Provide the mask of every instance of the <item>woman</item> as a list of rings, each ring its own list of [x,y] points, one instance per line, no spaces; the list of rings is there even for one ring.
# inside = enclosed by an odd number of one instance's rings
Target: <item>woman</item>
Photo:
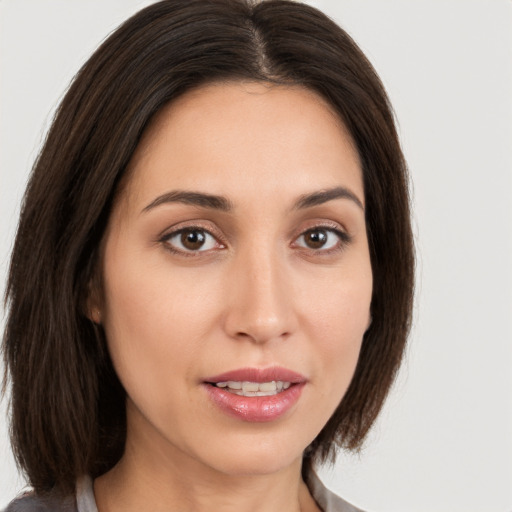
[[[12,386],[12,442],[17,459],[35,492],[13,502],[7,510],[198,510],[333,511],[358,510],[325,490],[313,472],[314,465],[334,459],[337,446],[357,450],[379,412],[400,363],[410,321],[413,279],[413,256],[405,166],[385,91],[371,66],[347,34],[314,8],[285,0],[253,4],[240,0],[163,1],[142,10],[113,33],[82,68],[63,100],[35,166],[25,197],[8,280],[9,313],[3,348]]]

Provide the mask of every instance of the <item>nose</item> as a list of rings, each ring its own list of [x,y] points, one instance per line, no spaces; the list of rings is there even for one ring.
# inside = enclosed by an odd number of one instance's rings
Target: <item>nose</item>
[[[290,271],[274,252],[260,251],[238,256],[232,267],[227,288],[229,296],[228,305],[225,315],[225,330],[229,336],[240,340],[245,339],[255,343],[267,343],[274,340],[282,340],[287,338],[295,331],[297,322],[293,301],[293,283],[289,276]]]

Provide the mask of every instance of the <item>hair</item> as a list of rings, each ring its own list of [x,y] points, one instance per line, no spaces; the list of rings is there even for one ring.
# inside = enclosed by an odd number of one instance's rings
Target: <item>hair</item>
[[[313,464],[335,459],[336,447],[358,450],[381,408],[400,365],[411,321],[414,263],[406,165],[400,147],[390,103],[373,67],[347,33],[315,8],[292,1],[274,0],[257,3],[246,0],[166,0],[149,6],[126,21],[106,39],[76,75],[60,105],[34,166],[25,195],[9,271],[6,295],[7,321],[2,345],[6,367],[5,382],[11,382],[11,439],[16,460],[36,492],[73,492],[76,478],[87,473],[94,478],[111,469],[122,455],[126,436],[125,393],[112,366],[103,331],[86,317],[85,303],[100,264],[100,247],[119,184],[146,127],[158,111],[184,93],[205,84],[229,81],[251,81],[302,86],[326,99],[351,134],[362,164],[366,211],[366,221],[374,285],[371,305],[372,323],[365,334],[355,374],[341,403],[304,455],[303,474],[306,478]]]

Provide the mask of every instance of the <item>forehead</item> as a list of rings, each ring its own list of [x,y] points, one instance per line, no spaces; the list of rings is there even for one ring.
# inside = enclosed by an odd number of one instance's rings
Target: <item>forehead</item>
[[[256,120],[261,120],[256,115],[246,118],[252,107],[257,107],[253,114],[258,114],[268,120],[275,122],[279,116],[279,112],[275,110],[277,104],[293,113],[299,111],[304,115],[311,114],[314,109],[317,115],[321,111],[330,118],[333,123],[338,124],[340,129],[346,130],[339,117],[331,106],[324,98],[314,91],[299,85],[287,84],[274,84],[266,82],[234,81],[207,83],[187,92],[165,106],[155,115],[144,135],[142,143],[147,142],[158,131],[170,122],[178,120],[194,122],[199,119],[203,120],[217,115],[221,109],[226,115],[235,114],[233,126],[237,127],[245,121],[249,123]],[[240,114],[239,108],[247,109],[244,117]]]
[[[235,191],[258,188],[262,194],[287,183],[287,187],[302,189],[337,186],[343,181],[362,195],[362,181],[359,159],[352,138],[338,116],[324,99],[314,92],[298,86],[279,86],[263,83],[232,82],[207,85],[187,93],[163,108],[154,118],[145,132],[129,166],[128,188],[131,195],[147,196],[167,188],[207,189],[211,193],[225,194],[231,188]]]

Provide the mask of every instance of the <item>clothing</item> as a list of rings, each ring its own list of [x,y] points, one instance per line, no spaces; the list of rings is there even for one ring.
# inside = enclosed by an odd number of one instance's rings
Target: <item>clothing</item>
[[[76,497],[70,497],[62,499],[50,498],[41,498],[31,495],[26,495],[14,500],[3,512],[98,512],[94,496],[91,477],[84,477],[77,482],[77,488]],[[327,489],[322,483],[316,475],[312,473],[309,480],[308,485],[310,491],[315,500],[323,512],[363,512],[363,511],[351,505]]]

